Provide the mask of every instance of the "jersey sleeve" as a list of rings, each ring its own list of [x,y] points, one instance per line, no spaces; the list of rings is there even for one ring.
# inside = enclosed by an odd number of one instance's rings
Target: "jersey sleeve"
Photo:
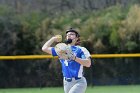
[[[56,52],[54,47],[51,48],[52,54],[52,56],[58,56]]]
[[[81,47],[82,50],[86,58],[92,57],[91,56],[89,52],[85,47]]]

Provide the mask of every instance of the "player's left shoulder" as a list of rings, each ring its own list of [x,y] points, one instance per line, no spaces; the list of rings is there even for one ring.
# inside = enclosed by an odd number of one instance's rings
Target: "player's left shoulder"
[[[82,46],[77,46],[84,52],[90,52],[87,50],[88,49]]]
[[[89,58],[91,56],[88,50],[86,50],[88,49],[82,46],[78,46],[84,54],[86,57],[87,58]]]

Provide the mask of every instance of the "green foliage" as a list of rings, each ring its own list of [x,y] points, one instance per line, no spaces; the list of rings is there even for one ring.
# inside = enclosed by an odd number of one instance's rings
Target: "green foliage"
[[[137,48],[139,46],[135,43],[137,42],[132,41],[128,41],[126,44],[126,49],[127,47],[128,51],[130,51],[130,52]]]
[[[137,11],[140,11],[140,7],[139,5],[135,5],[131,7],[130,6],[130,11],[128,13],[128,15],[127,15],[125,20],[122,20],[122,24],[118,31],[120,34],[120,38],[121,38],[120,42],[123,50],[128,51],[130,52],[130,50],[134,50],[132,51],[131,52],[139,52],[140,49],[137,47],[140,46],[139,38],[140,36],[140,26],[139,28],[140,22],[140,13]],[[126,48],[127,45],[127,50]]]
[[[43,16],[41,13],[37,12],[33,12],[29,14],[24,14],[26,15],[22,14],[24,15],[18,15],[16,16],[20,22],[21,22],[23,26],[26,26],[24,27],[29,29],[27,30],[34,31],[39,27],[40,27],[42,20],[44,20],[45,16],[44,18],[45,13]]]
[[[14,8],[4,5],[0,5],[0,11],[1,9],[0,14],[1,17],[6,17],[12,15],[12,17],[15,13],[15,11],[11,10]]]
[[[120,43],[119,37],[119,33],[118,35],[117,31],[112,31],[112,32],[110,36],[110,42],[112,46],[118,47]]]

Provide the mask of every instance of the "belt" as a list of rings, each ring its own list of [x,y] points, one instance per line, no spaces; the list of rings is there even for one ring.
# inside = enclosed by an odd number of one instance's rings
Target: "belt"
[[[71,82],[73,78],[74,79],[77,80],[82,78],[80,77],[66,78],[64,76],[64,78],[67,82]]]

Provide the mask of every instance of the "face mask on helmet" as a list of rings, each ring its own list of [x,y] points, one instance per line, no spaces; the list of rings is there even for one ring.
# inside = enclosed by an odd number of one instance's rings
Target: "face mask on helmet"
[[[72,43],[72,39],[69,39],[64,42],[67,44],[68,44]]]

